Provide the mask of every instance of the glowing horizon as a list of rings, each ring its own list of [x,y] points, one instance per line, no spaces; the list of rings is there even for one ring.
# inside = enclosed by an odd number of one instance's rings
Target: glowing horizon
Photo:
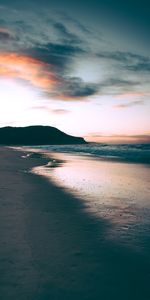
[[[8,125],[15,126],[42,125],[47,125],[57,127],[61,130],[73,135],[83,136],[87,141],[96,142],[149,142],[150,131],[148,129],[148,122],[144,124],[145,112],[143,115],[143,120],[141,124],[138,123],[138,117],[137,115],[134,121],[136,126],[132,126],[134,125],[132,117],[130,123],[128,118],[128,124],[121,123],[122,117],[128,113],[128,117],[132,111],[129,104],[129,108],[125,106],[125,110],[123,104],[119,106],[113,104],[115,100],[111,97],[107,98],[105,95],[105,100],[109,101],[109,104],[104,103],[102,106],[98,107],[91,101],[88,102],[84,101],[77,106],[75,101],[60,101],[60,99],[43,97],[42,90],[40,95],[39,84],[35,88],[35,84],[28,84],[27,80],[20,82],[16,80],[18,79],[10,76],[8,79],[0,79],[0,99],[4,99],[1,103],[0,120],[0,126],[3,127]],[[99,113],[98,109],[101,111],[101,117],[99,120]],[[92,124],[87,121],[91,118],[92,120]],[[77,128],[76,120],[80,124]],[[84,114],[84,124],[82,123]],[[31,72],[29,76],[32,76]],[[110,101],[112,102],[110,107]],[[141,115],[141,108],[140,113]]]

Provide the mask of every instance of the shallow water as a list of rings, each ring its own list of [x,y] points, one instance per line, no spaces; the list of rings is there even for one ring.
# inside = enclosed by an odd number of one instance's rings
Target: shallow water
[[[102,160],[98,158],[89,156],[82,156],[59,153],[51,153],[49,156],[54,158],[47,166],[35,168],[34,172],[48,177],[58,185],[64,187],[82,199],[85,205],[85,209],[88,213],[93,214],[98,218],[105,219],[110,222],[111,226],[108,235],[108,239],[119,239],[120,242],[125,244],[140,251],[144,251],[148,252],[149,244],[150,216],[150,193],[149,180],[150,170],[148,165],[143,164],[127,163]]]

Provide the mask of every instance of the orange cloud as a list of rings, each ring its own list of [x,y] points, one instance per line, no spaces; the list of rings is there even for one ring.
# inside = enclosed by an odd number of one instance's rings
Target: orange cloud
[[[57,81],[57,79],[52,70],[50,70],[50,65],[41,61],[37,59],[32,58],[28,56],[14,53],[0,53],[0,77],[6,78],[21,79],[31,83],[34,87],[40,88],[44,90],[50,90]]]

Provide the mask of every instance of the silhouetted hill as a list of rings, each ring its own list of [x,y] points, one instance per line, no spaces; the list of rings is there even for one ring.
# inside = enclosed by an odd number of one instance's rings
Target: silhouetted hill
[[[28,127],[6,127],[0,128],[0,144],[3,145],[40,145],[61,144],[81,144],[86,143],[84,139],[79,137],[75,137],[68,135],[53,127],[47,126],[30,126]]]

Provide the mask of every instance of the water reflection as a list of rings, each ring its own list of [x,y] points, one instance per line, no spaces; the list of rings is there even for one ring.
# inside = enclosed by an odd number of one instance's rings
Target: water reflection
[[[109,236],[113,238],[121,238],[130,243],[134,240],[137,241],[139,236],[141,240],[148,230],[150,225],[150,199],[149,195],[150,190],[149,185],[149,169],[146,165],[107,161],[101,160],[97,158],[74,155],[70,155],[61,153],[51,153],[50,156],[54,159],[45,167],[38,167],[35,171],[41,174],[49,177],[59,185],[64,186],[83,199],[85,203],[85,209],[99,217],[107,219],[112,222],[113,226]]]

